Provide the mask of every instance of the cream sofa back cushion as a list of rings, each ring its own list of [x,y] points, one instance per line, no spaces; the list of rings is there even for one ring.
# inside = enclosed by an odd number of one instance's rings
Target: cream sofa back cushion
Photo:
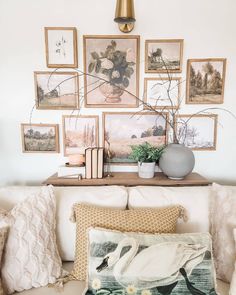
[[[61,257],[63,261],[74,261],[75,245],[75,225],[68,220],[71,214],[71,209],[74,203],[85,203],[104,207],[125,209],[127,205],[127,192],[126,188],[117,186],[103,186],[99,187],[53,187],[57,205],[56,219],[57,227],[57,241]],[[14,186],[12,187],[0,187],[0,200],[1,208],[9,211],[18,203],[22,201],[28,197],[37,193],[41,190],[39,186]]]
[[[177,228],[177,233],[205,232],[209,232],[209,203],[211,187],[210,186],[194,187],[156,187],[148,186],[144,187],[140,186],[138,187],[133,187],[129,188],[129,194],[128,207],[133,209],[138,208],[142,208],[147,207],[151,208],[160,207],[164,207],[177,204],[181,205],[186,209],[188,217],[188,222],[186,223],[178,219]]]

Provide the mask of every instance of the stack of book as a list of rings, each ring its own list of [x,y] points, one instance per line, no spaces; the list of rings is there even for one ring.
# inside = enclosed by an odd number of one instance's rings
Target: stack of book
[[[89,179],[103,178],[104,164],[104,149],[102,148],[87,148],[85,152],[85,178]]]

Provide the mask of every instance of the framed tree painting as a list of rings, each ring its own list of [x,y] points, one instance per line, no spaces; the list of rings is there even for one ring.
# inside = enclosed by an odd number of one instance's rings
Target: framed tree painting
[[[182,72],[183,47],[184,40],[180,39],[163,39],[159,40],[146,40],[145,45],[145,73],[178,73]]]
[[[188,60],[187,69],[187,83],[186,104],[220,104],[224,102],[224,89],[225,81],[226,63],[226,59],[220,58],[213,58],[209,59],[192,59]]]
[[[200,114],[198,115],[180,115],[176,116],[175,124],[175,128],[177,136],[180,142],[193,150],[216,150],[217,132],[217,124],[218,116],[215,114]]]
[[[171,79],[165,78],[145,78],[144,81],[144,102],[150,105],[154,108],[157,109],[171,109],[175,108],[175,109],[179,108],[180,100],[180,94],[181,78],[176,78],[172,77]],[[147,108],[144,103],[144,105],[144,109]]]
[[[36,105],[37,109],[79,109],[79,83],[78,74],[74,72],[48,72],[40,71],[38,72],[34,72],[35,83]]]
[[[58,153],[60,152],[59,143],[59,129],[57,124],[21,124],[22,146],[23,152],[26,153]]]
[[[111,113],[103,113],[103,145],[105,149],[105,152],[107,155],[108,149],[111,156],[110,162],[115,163],[127,164],[128,163],[135,163],[131,158],[130,160],[131,148],[132,145],[138,145],[147,142],[155,146],[161,146],[167,143],[167,128],[168,116],[166,113],[158,114],[154,112],[150,112],[139,114],[131,112],[116,112]]]
[[[64,155],[67,156],[73,154],[79,154],[77,153],[83,154],[85,153],[85,149],[91,147],[98,147],[98,116],[81,116],[69,115],[67,116],[63,116],[63,131],[64,151]]]
[[[139,95],[139,48],[140,40],[139,36],[121,36],[117,35],[113,36],[103,36],[84,36],[84,68],[86,73],[84,82],[85,84],[85,107],[119,108],[126,107],[133,108],[138,107],[139,103],[137,98]]]
[[[74,68],[78,67],[77,39],[77,31],[75,27],[45,27],[45,35],[46,57],[47,67],[52,68]]]

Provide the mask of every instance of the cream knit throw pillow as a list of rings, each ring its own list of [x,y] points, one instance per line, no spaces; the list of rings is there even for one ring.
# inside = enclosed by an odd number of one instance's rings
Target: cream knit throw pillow
[[[58,253],[55,231],[56,225],[56,203],[52,187],[42,187],[40,191],[37,195],[33,195],[24,200],[23,202],[18,204],[7,214],[2,213],[0,219],[10,226],[8,238],[6,244],[5,252],[2,265],[2,278],[3,286],[8,294],[14,293],[15,291],[19,292],[34,287],[38,287],[45,286],[56,281],[56,279],[62,275],[62,263]]]
[[[103,208],[82,204],[74,204],[73,210],[72,221],[76,221],[76,248],[75,259],[71,279],[82,280],[86,280],[87,268],[87,230],[91,227],[98,227],[122,231],[150,233],[174,233],[176,229],[176,223],[179,217],[183,217],[184,208],[180,206],[174,206],[165,208],[147,209],[124,210],[116,209]]]
[[[7,233],[8,229],[6,228],[0,228],[0,269],[1,267],[1,263],[3,251],[7,235]],[[0,275],[0,295],[3,295],[4,293],[2,286],[1,277]],[[1,215],[1,210],[0,213]]]

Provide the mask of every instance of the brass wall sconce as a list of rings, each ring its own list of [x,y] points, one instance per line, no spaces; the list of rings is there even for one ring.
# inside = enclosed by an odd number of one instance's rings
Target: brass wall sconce
[[[133,30],[135,21],[136,21],[135,16],[134,8],[134,4],[133,0],[117,0],[115,17],[114,21],[118,23],[119,29],[124,33],[128,33],[132,31]]]

